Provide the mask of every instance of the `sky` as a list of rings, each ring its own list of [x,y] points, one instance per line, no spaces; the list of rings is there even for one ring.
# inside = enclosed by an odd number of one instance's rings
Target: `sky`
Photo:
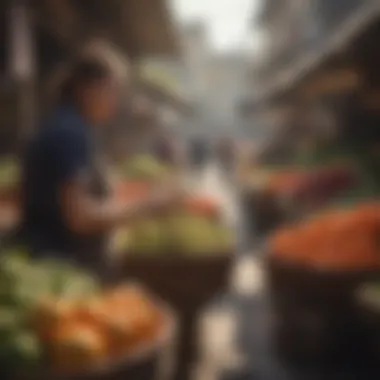
[[[255,41],[255,34],[252,25],[251,26],[254,13],[258,8],[260,4],[260,0],[171,0],[172,6],[177,18],[181,22],[188,22],[200,18],[204,19],[207,25],[211,46],[216,50],[222,51],[240,49],[238,48],[249,49]]]

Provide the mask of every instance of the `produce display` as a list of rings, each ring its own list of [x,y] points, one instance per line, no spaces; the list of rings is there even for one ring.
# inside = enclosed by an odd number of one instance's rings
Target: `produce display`
[[[323,203],[341,194],[348,189],[352,188],[358,181],[358,176],[352,169],[342,166],[332,166],[324,168],[306,174],[290,189],[292,197],[298,201],[313,202],[315,205]]]
[[[214,218],[218,217],[220,212],[219,206],[213,198],[204,196],[187,196],[184,200],[183,204],[178,206],[179,208],[186,211],[191,214]],[[147,197],[154,188],[149,182],[136,180],[130,180],[119,183],[116,189],[115,198],[123,202],[128,201],[132,202]]]
[[[269,248],[272,256],[285,261],[320,269],[335,270],[375,269],[380,267],[380,203],[375,201],[369,201],[350,208],[327,211],[315,216],[308,221],[301,222],[297,225],[281,229],[272,236],[269,242]]]
[[[163,164],[156,159],[152,156],[148,155],[140,155],[135,157],[129,158],[126,163],[121,169],[121,173],[123,177],[131,179],[135,179],[148,181],[152,181],[159,180],[168,176],[172,173],[171,168]]]
[[[228,253],[233,250],[234,238],[232,231],[223,224],[219,217],[219,208],[212,199],[199,197],[189,197],[183,204],[168,214],[156,217],[138,221],[133,225],[118,231],[115,244],[117,250],[121,250],[137,254],[153,255],[188,254],[192,255],[201,254],[213,254]]]
[[[142,221],[129,229],[125,233],[124,247],[122,248],[135,254],[160,254],[164,255],[173,254],[213,254],[228,253],[232,250],[233,244],[233,240],[230,231],[222,226],[204,218],[184,215],[163,220],[152,220]]]
[[[54,261],[32,261],[14,252],[2,256],[0,266],[0,288],[1,292],[0,303],[0,365],[3,370],[10,374],[42,368],[62,373],[93,369],[121,357],[142,344],[151,341],[156,337],[162,322],[162,314],[145,294],[135,286],[127,285],[108,290],[102,289],[95,279],[73,267]]]

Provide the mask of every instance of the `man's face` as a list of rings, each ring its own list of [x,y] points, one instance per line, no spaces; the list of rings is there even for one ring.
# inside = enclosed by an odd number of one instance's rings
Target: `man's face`
[[[115,115],[117,110],[119,98],[119,90],[116,82],[111,79],[104,79],[106,80],[101,80],[90,85],[81,93],[86,114],[90,118],[93,123],[101,125],[110,121]]]

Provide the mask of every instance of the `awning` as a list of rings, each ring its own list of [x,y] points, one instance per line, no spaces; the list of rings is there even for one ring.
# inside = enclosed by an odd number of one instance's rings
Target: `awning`
[[[379,19],[380,13],[380,1],[373,1],[360,6],[362,7],[339,26],[334,34],[323,44],[321,48],[313,51],[292,64],[277,75],[274,78],[257,97],[254,101],[252,105],[253,106],[267,102],[279,96],[279,94],[290,92],[306,78],[310,75],[312,75],[319,69],[322,64],[333,56],[338,55],[345,51],[352,40],[365,31],[367,27]]]

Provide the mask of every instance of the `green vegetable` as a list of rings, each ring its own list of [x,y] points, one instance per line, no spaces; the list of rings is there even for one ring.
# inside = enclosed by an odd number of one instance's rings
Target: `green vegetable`
[[[130,178],[148,180],[157,180],[162,178],[168,175],[170,171],[167,166],[162,164],[153,157],[148,155],[146,156],[141,155],[128,160],[126,164],[122,169],[123,174]]]
[[[34,368],[41,363],[43,357],[42,346],[30,326],[30,314],[40,299],[53,296],[80,297],[87,297],[97,290],[98,284],[91,276],[69,265],[54,260],[34,261],[29,259],[26,251],[20,248],[3,253],[0,260],[0,365],[2,372],[11,375]]]

